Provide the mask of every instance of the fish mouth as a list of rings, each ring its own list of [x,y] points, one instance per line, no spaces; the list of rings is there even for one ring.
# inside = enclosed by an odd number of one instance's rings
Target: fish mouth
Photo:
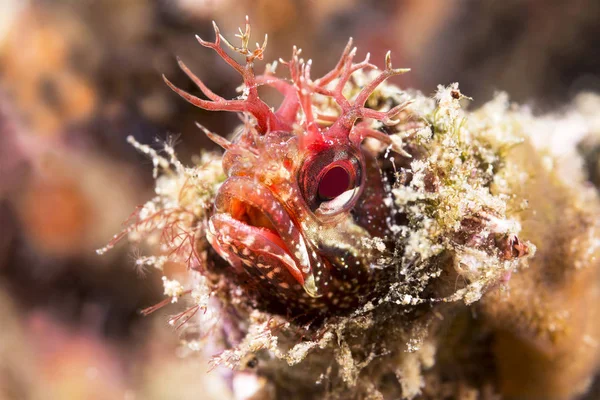
[[[317,287],[306,240],[288,213],[278,200],[266,186],[251,179],[242,177],[230,177],[220,188],[215,201],[215,213],[211,218],[209,225],[209,234],[217,245],[216,249],[225,258],[237,258],[244,264],[259,268],[267,264],[267,268],[275,269],[279,266],[283,266],[293,278],[293,281],[281,281],[283,286],[292,283],[299,283],[310,297],[319,297],[323,295]],[[269,279],[277,281],[285,278],[285,275],[274,276],[270,274]]]

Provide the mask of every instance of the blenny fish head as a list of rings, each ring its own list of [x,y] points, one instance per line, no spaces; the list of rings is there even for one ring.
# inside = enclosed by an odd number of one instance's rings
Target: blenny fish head
[[[367,108],[364,104],[378,86],[388,78],[407,71],[392,68],[389,53],[386,57],[386,67],[362,87],[348,93],[352,73],[364,69],[378,69],[367,58],[358,64],[353,61],[356,51],[350,40],[335,68],[319,79],[311,79],[310,72],[312,61],[299,58],[300,50],[294,48],[291,60],[283,63],[290,71],[290,80],[275,77],[273,66],[268,66],[265,74],[256,76],[253,71],[254,59],[261,59],[267,42],[252,51],[247,47],[250,31],[248,23],[241,35],[242,47],[235,47],[224,39],[215,24],[216,41],[208,42],[198,38],[202,45],[213,49],[232,67],[241,74],[244,81],[242,96],[233,100],[226,100],[215,94],[180,61],[180,67],[196,84],[209,100],[204,100],[181,90],[165,80],[174,91],[194,105],[209,110],[243,112],[244,124],[230,140],[204,130],[210,138],[225,149],[223,164],[227,177],[215,199],[214,213],[210,219],[207,236],[213,248],[239,274],[246,277],[260,293],[284,304],[293,299],[301,309],[346,308],[354,305],[372,277],[378,255],[372,240],[385,234],[390,210],[385,203],[385,192],[380,171],[373,155],[363,149],[362,142],[367,137],[376,138],[401,153],[401,146],[389,136],[373,127],[373,121],[379,121],[380,125],[397,123],[394,119],[408,104],[400,104],[386,111]],[[257,88],[262,85],[270,86],[283,93],[284,99],[276,111],[260,99]],[[246,65],[239,64],[221,46],[222,41],[231,49],[245,56]]]

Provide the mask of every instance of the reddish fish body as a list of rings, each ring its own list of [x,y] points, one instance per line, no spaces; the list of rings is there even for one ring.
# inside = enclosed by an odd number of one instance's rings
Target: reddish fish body
[[[339,143],[301,150],[296,136],[275,132],[258,138],[257,155],[249,158],[224,156],[225,168],[230,175],[220,189],[215,202],[215,212],[209,223],[209,239],[213,247],[248,284],[250,290],[257,291],[272,304],[280,303],[283,310],[348,308],[355,306],[370,289],[376,262],[375,250],[368,240],[371,236],[370,231],[384,231],[381,225],[389,211],[383,203],[383,187],[381,178],[367,180],[364,176],[380,174],[373,159],[368,166],[377,170],[367,174],[364,154],[361,149],[347,144]],[[373,213],[370,226],[362,226],[368,219],[366,213]],[[323,199],[325,195],[336,195],[332,199]]]

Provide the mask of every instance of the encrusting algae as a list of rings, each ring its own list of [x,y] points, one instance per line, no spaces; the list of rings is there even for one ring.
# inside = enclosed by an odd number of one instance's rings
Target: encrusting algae
[[[183,331],[187,349],[213,355],[213,366],[226,366],[255,383],[249,398],[358,398],[389,399],[496,398],[567,399],[586,392],[598,365],[598,257],[598,192],[587,183],[576,146],[590,131],[585,114],[576,108],[562,116],[535,117],[525,108],[510,104],[505,93],[473,112],[462,108],[469,102],[456,85],[439,86],[434,98],[390,84],[386,79],[408,71],[393,68],[389,52],[382,70],[366,59],[355,64],[356,49],[349,43],[334,69],[319,79],[311,77],[312,60],[305,61],[296,48],[290,61],[280,63],[289,70],[290,79],[277,76],[275,62],[260,76],[253,73],[254,61],[262,59],[266,44],[249,50],[250,28],[240,31],[241,48],[229,43],[215,26],[215,42],[198,41],[216,52],[244,78],[239,98],[227,100],[214,93],[181,62],[182,68],[209,100],[187,94],[166,81],[175,92],[202,109],[242,113],[243,125],[228,139],[200,128],[226,151],[223,155],[205,151],[194,166],[182,165],[168,142],[160,152],[129,137],[130,143],[153,160],[156,196],[134,213],[125,230],[99,253],[103,253],[124,237],[153,250],[136,264],[161,269],[168,263],[186,264],[189,277],[163,276],[165,301],[144,311],[148,313],[175,301],[186,306],[169,321]],[[285,96],[276,111],[258,97],[258,86],[271,86]],[[245,66],[234,60],[224,49],[245,57]],[[562,137],[572,141],[557,146]],[[584,124],[561,123],[572,119]]]

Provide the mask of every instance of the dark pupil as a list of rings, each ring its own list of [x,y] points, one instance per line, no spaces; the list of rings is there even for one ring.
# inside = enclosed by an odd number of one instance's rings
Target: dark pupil
[[[318,188],[318,195],[321,200],[330,200],[340,195],[349,189],[350,179],[349,173],[343,167],[333,167],[326,172],[321,178]]]

